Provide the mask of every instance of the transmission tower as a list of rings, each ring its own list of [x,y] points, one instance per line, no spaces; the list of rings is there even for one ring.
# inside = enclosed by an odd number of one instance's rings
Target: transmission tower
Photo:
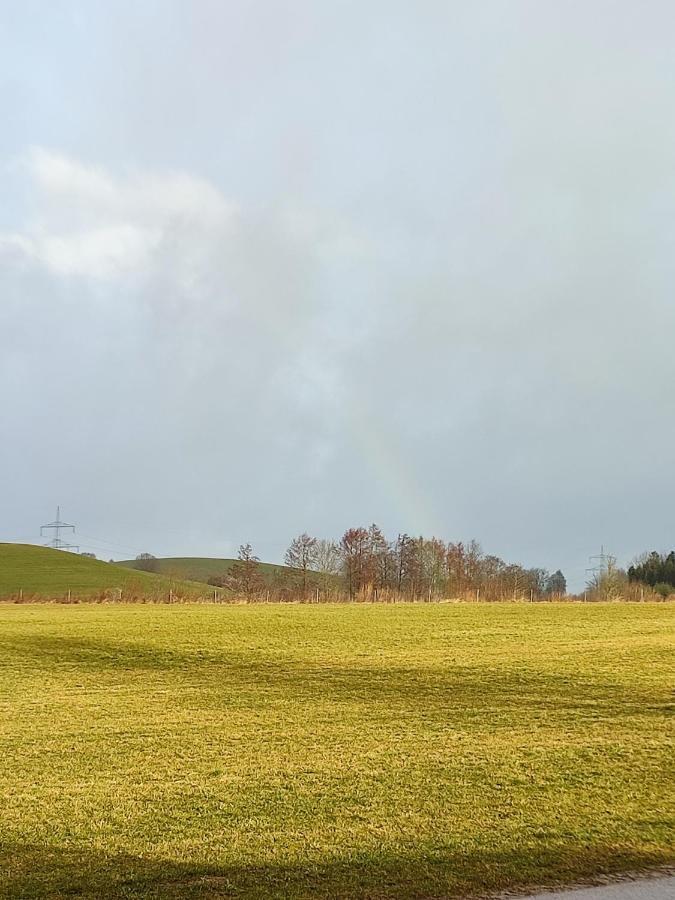
[[[60,518],[60,507],[57,505],[56,518],[54,522],[45,524],[40,527],[40,535],[44,536],[45,532],[54,531],[54,537],[45,545],[54,549],[79,551],[79,546],[66,542],[61,539],[61,531],[70,531],[75,532],[75,526],[64,522]]]
[[[595,564],[586,569],[590,579],[597,582],[602,574],[610,572],[616,565],[616,557],[610,554],[605,553],[603,545],[599,554],[589,557],[589,562]]]

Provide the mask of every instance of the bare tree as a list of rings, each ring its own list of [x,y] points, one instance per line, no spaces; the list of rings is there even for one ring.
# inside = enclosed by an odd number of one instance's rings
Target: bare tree
[[[303,533],[294,539],[291,543],[285,554],[285,564],[301,573],[302,587],[302,593],[304,598],[307,590],[308,572],[313,569],[316,556],[317,543],[317,539],[308,535],[307,533]]]
[[[247,543],[239,547],[238,558],[229,571],[229,583],[234,590],[242,593],[249,599],[261,590],[264,583],[259,566],[259,558],[254,555],[251,545]]]
[[[369,533],[365,528],[351,528],[346,531],[341,539],[340,546],[349,595],[351,599],[365,585],[369,558],[369,548],[370,544]]]
[[[587,585],[588,589],[595,600],[613,600],[621,597],[629,578],[624,571],[617,566],[615,557],[603,553],[600,567],[592,572]]]
[[[376,524],[372,524],[369,530],[369,557],[367,569],[368,580],[372,584],[376,591],[390,587],[395,583],[396,564],[395,557],[390,544]]]
[[[137,568],[142,571],[154,573],[158,572],[158,562],[155,556],[150,553],[145,552],[139,554],[136,556]]]
[[[325,540],[318,540],[315,549],[314,557],[312,563],[312,569],[317,573],[324,593],[334,586],[341,571],[342,558],[339,546],[335,541]]]
[[[440,593],[444,593],[447,587],[447,578],[446,559],[447,549],[445,543],[436,537],[423,540],[421,549],[423,576],[423,585],[425,593],[428,599],[436,596]]]

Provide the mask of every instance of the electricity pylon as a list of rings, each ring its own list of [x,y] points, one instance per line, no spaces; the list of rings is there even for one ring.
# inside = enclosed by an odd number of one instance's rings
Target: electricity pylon
[[[60,520],[60,507],[57,505],[56,518],[54,522],[45,524],[40,527],[40,535],[44,537],[45,531],[54,530],[54,537],[45,545],[54,549],[79,551],[79,545],[71,544],[61,539],[61,532],[70,530],[75,533],[75,526],[64,522]]]
[[[601,553],[588,558],[590,563],[598,563],[586,569],[591,584],[598,584],[603,575],[611,574],[615,569],[617,560],[615,556],[605,553],[604,546],[601,546]]]

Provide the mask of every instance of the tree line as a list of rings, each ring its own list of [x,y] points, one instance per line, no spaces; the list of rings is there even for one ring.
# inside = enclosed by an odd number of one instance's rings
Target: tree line
[[[614,601],[619,600],[636,602],[672,599],[675,595],[675,552],[663,554],[653,551],[639,555],[627,569],[619,567],[614,555],[602,553],[601,564],[592,570],[584,594],[584,599],[595,601]]]
[[[476,541],[454,543],[400,534],[393,541],[387,539],[377,525],[348,529],[339,541],[319,539],[304,533],[294,538],[285,553],[285,568],[262,564],[249,543],[240,547],[238,557],[228,571],[209,580],[209,584],[250,600],[371,600],[394,601],[398,599],[420,600],[465,599],[492,601],[514,599],[540,600],[568,597],[565,575],[559,570],[554,572],[507,563],[496,556],[484,553]],[[602,564],[593,569],[585,589],[575,598],[590,601],[651,601],[675,598],[675,550],[663,554],[653,551],[639,555],[627,569],[620,568],[611,554],[602,554]],[[149,552],[136,556],[138,568],[153,572],[159,571],[158,560]]]
[[[285,554],[284,561],[287,568],[265,573],[250,544],[241,545],[237,559],[228,572],[210,582],[249,599],[358,600],[435,600],[445,598],[486,600],[523,599],[536,600],[566,595],[566,579],[560,569],[553,573],[540,568],[525,568],[484,552],[477,542],[446,542],[440,539],[400,534],[393,540],[387,539],[379,527],[374,525],[347,529],[339,541],[320,539],[305,533],[294,537]]]
[[[675,550],[665,554],[661,554],[656,551],[652,551],[639,556],[627,570],[628,581],[650,586],[656,593],[665,597],[675,592]]]

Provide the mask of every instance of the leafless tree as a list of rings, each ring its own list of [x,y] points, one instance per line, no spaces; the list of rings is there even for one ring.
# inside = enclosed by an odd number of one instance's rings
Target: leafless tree
[[[154,573],[158,572],[158,562],[156,558],[153,554],[146,552],[136,555],[137,568],[142,571]]]
[[[312,570],[316,572],[323,592],[327,593],[330,589],[335,587],[337,579],[341,572],[342,560],[340,549],[337,542],[323,539],[317,541],[314,555],[312,563]]]
[[[293,539],[285,554],[285,561],[286,565],[300,573],[303,597],[306,596],[308,581],[308,572],[313,569],[316,555],[317,539],[305,533],[304,533]]]
[[[365,585],[367,580],[368,567],[370,560],[369,546],[370,548],[369,532],[364,528],[349,528],[344,534],[340,542],[340,549],[342,554],[345,577],[350,598],[354,597]]]
[[[249,599],[255,594],[262,590],[264,582],[259,565],[259,559],[253,552],[251,545],[247,543],[239,547],[238,558],[229,571],[229,584],[233,590],[242,593]]]

